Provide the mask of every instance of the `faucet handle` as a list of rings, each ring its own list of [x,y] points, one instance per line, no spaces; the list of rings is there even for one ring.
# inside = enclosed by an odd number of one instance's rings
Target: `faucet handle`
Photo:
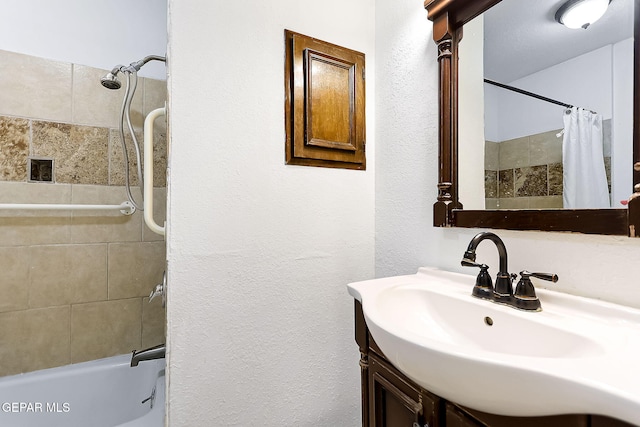
[[[524,273],[528,278],[529,276],[538,278],[544,280],[554,282],[554,283],[558,281],[559,279],[557,274],[549,273],[531,273],[525,270],[520,273],[522,277]]]
[[[521,278],[516,287],[514,295],[514,305],[518,308],[529,311],[541,311],[541,304],[536,294],[534,286],[529,277],[535,277],[544,280],[554,282],[558,282],[558,277],[556,274],[548,273],[533,273],[526,270],[520,272]]]
[[[481,269],[476,279],[476,282],[472,292],[472,295],[479,298],[492,300],[493,294],[493,285],[492,280],[488,272],[488,265],[484,264],[479,264],[472,261],[467,258],[463,258],[461,262],[461,266],[477,267]]]
[[[167,283],[166,278],[166,272],[167,271],[163,272],[163,281],[155,286],[155,287],[152,291],[149,296],[149,302],[148,300],[149,304],[155,297],[160,296],[162,297],[162,307],[166,307],[166,293],[167,289],[166,287]]]

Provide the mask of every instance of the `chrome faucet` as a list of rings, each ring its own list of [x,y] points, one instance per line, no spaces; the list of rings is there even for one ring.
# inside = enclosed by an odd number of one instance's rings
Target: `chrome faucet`
[[[165,344],[162,344],[142,350],[139,351],[133,350],[132,355],[130,366],[133,367],[138,366],[139,362],[149,360],[159,359],[165,357],[166,349]]]
[[[559,277],[555,274],[543,273],[531,273],[525,270],[520,273],[521,277],[514,294],[512,283],[517,275],[508,273],[506,248],[503,241],[495,234],[490,232],[482,232],[474,236],[469,244],[461,262],[462,266],[479,267],[481,271],[477,277],[472,293],[474,297],[485,299],[527,311],[541,311],[541,305],[529,276],[557,283]],[[499,256],[499,270],[494,288],[489,274],[487,264],[476,264],[476,249],[482,240],[490,240],[496,245]]]

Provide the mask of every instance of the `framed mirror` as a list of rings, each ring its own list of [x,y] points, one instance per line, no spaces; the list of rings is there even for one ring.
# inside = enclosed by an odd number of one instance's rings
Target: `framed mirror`
[[[532,11],[524,11],[518,17],[513,8],[528,2],[547,8],[538,19],[546,26],[544,30],[572,32],[569,44],[576,45],[576,38],[596,32],[596,23],[586,31],[580,28],[571,30],[556,22],[555,13],[566,1],[520,2],[513,0],[425,0],[425,7],[433,24],[433,36],[438,48],[439,78],[439,171],[438,196],[434,206],[434,226],[492,228],[522,230],[567,231],[596,234],[637,236],[636,229],[640,224],[640,126],[635,117],[640,112],[638,35],[639,31],[640,0],[611,0],[607,13],[625,16],[629,33],[610,40],[599,40],[600,45],[572,53],[565,48],[556,49],[565,56],[547,64],[540,58],[531,58],[537,69],[526,68],[525,59],[507,55],[508,46],[491,40],[523,42],[519,30],[535,34],[535,27],[528,27]],[[595,51],[605,57],[612,57],[615,49],[626,50],[627,83],[613,72],[615,65],[602,66],[610,73],[608,85],[624,95],[626,109],[616,122],[618,140],[626,139],[626,153],[618,149],[615,172],[619,178],[612,191],[611,167],[599,171],[607,174],[605,188],[607,204],[581,204],[563,198],[563,166],[573,155],[561,152],[571,145],[563,142],[570,134],[561,135],[558,141],[540,142],[541,134],[556,135],[571,127],[563,115],[571,116],[571,111],[589,111],[591,100],[573,96],[564,103],[552,98],[562,97],[561,90],[548,92],[553,85],[543,84],[547,99],[527,99],[540,94],[522,89],[537,88],[531,82],[558,64]],[[531,152],[537,151],[536,164],[524,164],[521,158],[490,167],[492,143],[510,142],[499,147],[505,153],[510,152],[519,138],[531,142]],[[468,38],[480,38],[481,52],[485,37],[488,50],[472,65],[459,61],[465,25],[469,31]],[[612,104],[616,103],[608,93],[608,102],[590,109],[599,108],[601,138],[608,139],[609,147],[601,148],[600,158],[611,153]],[[465,69],[480,69],[480,79],[474,87],[467,84]],[[504,99],[516,96],[520,103],[537,102],[550,106],[513,107]],[[469,43],[475,47],[467,50],[463,62],[478,56],[477,44]],[[551,61],[553,46],[543,45],[544,60]],[[524,125],[516,126],[518,119],[508,115],[515,111],[522,113]],[[471,21],[482,14],[484,31]],[[485,120],[502,122],[504,129],[497,130]],[[514,43],[514,52],[525,49],[534,57],[533,47],[524,48]],[[503,194],[489,187],[501,179]],[[556,124],[543,124],[545,114],[553,116]],[[497,103],[504,113],[500,120],[494,119],[499,108],[491,109]],[[474,148],[468,148],[469,139],[480,140]],[[469,98],[476,100],[475,108],[467,108]],[[574,193],[571,187],[565,187],[565,198]],[[509,57],[505,63],[496,61],[499,57]],[[547,100],[556,101],[563,106],[552,105]],[[480,97],[473,98],[471,92],[481,93]],[[545,190],[535,187],[542,182]],[[564,186],[573,182],[565,178]],[[626,130],[620,131],[622,124],[626,124]],[[621,12],[626,2],[628,10]],[[515,196],[528,196],[519,200]]]

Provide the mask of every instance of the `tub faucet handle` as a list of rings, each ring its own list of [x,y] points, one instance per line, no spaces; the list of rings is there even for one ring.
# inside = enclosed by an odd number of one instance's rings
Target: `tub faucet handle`
[[[165,307],[166,303],[166,272],[167,271],[163,272],[163,278],[162,282],[156,285],[152,291],[149,296],[149,302],[151,302],[155,297],[160,296],[162,297],[162,306]]]

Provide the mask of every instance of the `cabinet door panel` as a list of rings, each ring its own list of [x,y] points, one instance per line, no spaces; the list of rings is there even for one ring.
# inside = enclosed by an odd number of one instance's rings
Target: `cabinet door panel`
[[[423,427],[423,410],[420,390],[411,385],[388,367],[375,356],[370,356],[369,386],[370,400],[370,427],[413,427],[415,423]]]

